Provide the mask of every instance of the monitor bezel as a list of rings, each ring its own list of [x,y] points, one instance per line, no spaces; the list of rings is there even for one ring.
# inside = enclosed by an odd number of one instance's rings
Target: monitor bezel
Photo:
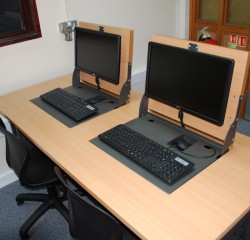
[[[193,54],[200,54],[204,57],[208,57],[208,58],[217,60],[227,62],[229,66],[228,74],[226,77],[226,82],[223,94],[223,99],[221,103],[220,111],[217,119],[213,118],[210,117],[203,114],[184,107],[174,102],[169,101],[168,99],[157,96],[153,94],[149,91],[149,82],[148,84],[150,74],[151,52],[152,46],[168,47],[182,51],[189,51],[191,50],[170,45],[160,43],[156,42],[149,42],[148,45],[147,67],[146,72],[146,73],[145,96],[148,97],[165,104],[178,110],[187,113],[206,121],[214,124],[218,126],[222,126],[224,123],[229,97],[233,74],[234,67],[234,63],[235,63],[234,59],[227,58],[220,56],[206,53],[197,51],[198,52],[193,52]]]
[[[75,58],[75,69],[91,75],[99,79],[106,81],[115,85],[119,85],[120,81],[120,77],[121,57],[121,35],[111,33],[98,30],[96,30],[80,27],[75,27],[74,34],[75,38],[74,36]],[[80,32],[85,32],[90,33],[94,35],[102,36],[108,38],[112,38],[117,40],[117,57],[118,61],[116,61],[116,66],[115,64],[116,70],[116,78],[111,78],[107,76],[105,76],[100,73],[94,72],[81,66],[77,63],[77,53],[78,55],[77,48],[77,34]]]

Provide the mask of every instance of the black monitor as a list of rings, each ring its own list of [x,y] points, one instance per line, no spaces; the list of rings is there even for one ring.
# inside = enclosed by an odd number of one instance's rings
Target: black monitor
[[[94,76],[115,84],[119,84],[120,70],[121,41],[121,36],[119,35],[108,33],[101,31],[94,30],[77,27],[75,29],[75,69],[85,72]]]
[[[164,103],[178,109],[182,112],[188,113],[219,126],[223,125],[226,111],[231,82],[234,66],[234,60],[221,57],[200,52],[195,52],[190,50],[153,42],[149,42],[148,53],[145,96],[146,96]]]

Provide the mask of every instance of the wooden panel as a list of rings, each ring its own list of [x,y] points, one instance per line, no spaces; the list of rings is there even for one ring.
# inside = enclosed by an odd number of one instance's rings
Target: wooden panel
[[[212,45],[199,42],[192,42],[197,44],[200,52],[208,53],[234,59],[235,60],[235,64],[232,82],[229,96],[225,119],[224,124],[220,127],[195,117],[186,113],[184,119],[185,124],[191,127],[204,133],[224,141],[227,133],[236,116],[239,98],[243,93],[245,88],[246,80],[246,71],[249,67],[249,53],[245,51],[240,51],[232,49],[225,48],[220,46]],[[150,99],[149,104],[149,109],[157,112],[179,122],[178,115],[178,110],[161,103],[154,100]],[[156,35],[152,36],[152,41],[183,48],[188,48],[188,44],[193,41],[172,38]]]
[[[120,75],[119,84],[115,85],[106,81],[104,81],[100,80],[100,88],[119,96],[122,87],[127,80],[128,76],[128,63],[131,62],[132,64],[133,46],[133,37],[134,33],[133,30],[114,27],[110,26],[106,26],[98,24],[88,23],[84,22],[80,22],[79,25],[81,27],[95,30],[99,30],[100,26],[104,27],[104,31],[110,33],[121,35],[121,56]],[[80,77],[83,82],[87,82],[92,85],[96,86],[95,79],[95,77],[89,74],[82,72],[81,71],[80,76]]]

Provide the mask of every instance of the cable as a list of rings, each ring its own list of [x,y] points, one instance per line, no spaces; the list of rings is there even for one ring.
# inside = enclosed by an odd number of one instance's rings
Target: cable
[[[198,158],[208,158],[213,157],[216,153],[216,151],[214,147],[211,147],[211,148],[213,151],[213,153],[209,155],[205,156],[198,156],[194,155],[184,152],[183,152],[178,149],[177,150],[188,156]]]
[[[208,158],[213,157],[216,153],[216,149],[213,147],[210,148],[213,150],[213,153],[209,154],[211,155],[203,156],[199,156],[187,153],[180,150],[174,146],[171,146],[167,148],[172,148],[176,150],[181,153],[191,157],[200,158]]]
[[[184,121],[183,123],[184,114],[182,110],[180,110],[178,114],[178,119],[179,117],[181,125],[184,129],[185,128]]]
[[[100,82],[98,77],[96,77],[95,79],[97,86],[99,92],[100,90]]]
[[[99,102],[93,105],[98,106],[105,104],[117,104],[111,99],[106,99],[106,100]]]

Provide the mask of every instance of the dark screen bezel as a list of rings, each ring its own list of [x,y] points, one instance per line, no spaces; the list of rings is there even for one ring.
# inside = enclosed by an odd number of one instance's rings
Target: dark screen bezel
[[[195,54],[199,57],[200,56],[212,59],[216,61],[222,61],[227,63],[228,65],[228,70],[226,78],[226,83],[225,83],[223,95],[219,113],[216,118],[212,118],[201,113],[195,111],[191,109],[185,108],[184,106],[180,106],[178,103],[169,101],[167,98],[163,98],[160,96],[156,96],[155,94],[151,94],[149,87],[150,66],[151,62],[151,55],[152,47],[157,46],[155,47],[169,48],[176,49],[174,50],[186,52],[190,50],[182,48],[154,42],[149,42],[148,47],[148,53],[147,64],[146,77],[145,96],[161,102],[184,112],[188,113],[194,116],[219,126],[222,126],[224,122],[230,90],[233,72],[234,66],[234,60],[232,59],[222,57],[201,52],[196,52],[192,53]],[[180,66],[176,66],[178,71],[178,68],[180,71]],[[195,67],[194,65],[194,69],[195,71]]]
[[[79,70],[103,80],[104,80],[113,84],[118,85],[120,81],[120,76],[121,56],[121,36],[116,34],[109,33],[101,31],[94,30],[80,27],[75,27],[75,34],[74,32],[75,40],[75,69]],[[105,38],[112,38],[116,40],[117,46],[117,57],[118,61],[117,61],[115,66],[114,66],[116,69],[116,78],[111,78],[100,73],[94,72],[81,66],[77,63],[77,55],[78,53],[77,48],[78,50],[77,39],[79,33],[84,32],[89,33],[95,35],[102,36]]]

